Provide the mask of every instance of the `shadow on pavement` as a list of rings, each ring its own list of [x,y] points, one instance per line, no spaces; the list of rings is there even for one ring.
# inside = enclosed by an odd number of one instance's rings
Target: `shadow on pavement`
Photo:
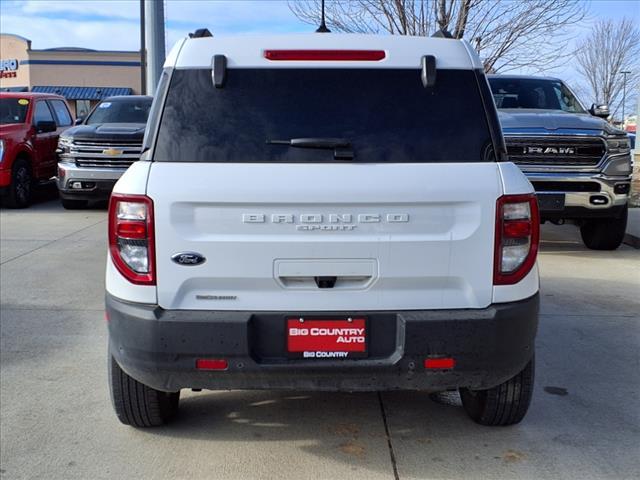
[[[62,209],[56,185],[54,183],[34,187],[33,191],[32,204],[28,207],[24,209],[11,209],[6,206],[6,202],[4,200],[0,201],[0,209],[7,211],[25,211],[34,210],[38,211],[47,210],[53,210],[57,207]],[[106,210],[108,206],[108,201],[97,201],[89,203],[87,210]]]
[[[434,402],[426,392],[383,392],[381,396],[400,475],[418,478],[428,474],[434,478],[455,478],[461,471],[482,473],[485,478],[554,478],[553,471],[536,473],[535,465],[547,460],[560,462],[582,449],[601,451],[615,450],[617,442],[630,440],[636,427],[628,424],[633,415],[633,406],[624,400],[634,387],[622,388],[635,354],[635,339],[628,334],[634,323],[631,318],[542,315],[538,341],[536,385],[532,405],[528,415],[520,425],[501,428],[484,427],[471,422],[458,402]],[[389,459],[382,409],[376,393],[339,393],[252,391],[206,392],[195,393],[184,391],[179,415],[169,426],[143,431],[154,436],[209,441],[214,449],[217,442],[255,442],[255,448],[264,451],[272,443],[291,442],[293,456],[297,449],[319,456],[363,466],[372,471],[388,471]],[[621,473],[631,466],[631,460],[618,459]],[[588,461],[581,467],[593,472],[597,471],[597,462]],[[608,352],[608,361],[603,363],[599,353]]]

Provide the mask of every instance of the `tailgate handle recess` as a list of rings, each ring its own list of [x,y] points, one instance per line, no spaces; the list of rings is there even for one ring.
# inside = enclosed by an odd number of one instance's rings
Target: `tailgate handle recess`
[[[282,287],[287,288],[310,290],[323,289],[360,289],[367,288],[377,277],[377,262],[373,259],[277,259],[274,263],[274,276],[276,280]]]
[[[336,276],[315,276],[314,280],[317,286],[322,289],[329,288],[333,288],[335,285],[337,278]]]

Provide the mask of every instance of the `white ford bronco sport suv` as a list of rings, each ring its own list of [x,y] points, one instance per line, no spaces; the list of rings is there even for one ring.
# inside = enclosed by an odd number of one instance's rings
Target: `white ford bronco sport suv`
[[[203,33],[178,42],[169,55],[150,113],[141,161],[134,163],[115,185],[109,208],[109,252],[106,274],[110,383],[113,405],[120,422],[138,427],[161,425],[177,413],[180,389],[273,389],[343,391],[418,390],[434,392],[460,389],[463,406],[473,420],[484,425],[509,425],[522,420],[532,397],[539,282],[536,261],[539,238],[538,206],[532,186],[516,165],[508,162],[492,95],[477,55],[466,42],[442,38],[324,34],[219,38]]]

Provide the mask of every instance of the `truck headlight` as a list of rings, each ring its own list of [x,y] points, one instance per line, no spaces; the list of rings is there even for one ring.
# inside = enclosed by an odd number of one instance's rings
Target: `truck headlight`
[[[3,160],[4,152],[4,140],[1,140],[0,138],[0,162],[4,161]]]
[[[615,155],[619,154],[630,153],[630,142],[628,136],[622,137],[607,137],[607,150],[610,155]]]
[[[73,158],[70,157],[71,149],[73,142],[70,138],[66,137],[60,137],[58,141],[58,146],[56,150],[56,154],[57,153],[61,162],[73,162]]]

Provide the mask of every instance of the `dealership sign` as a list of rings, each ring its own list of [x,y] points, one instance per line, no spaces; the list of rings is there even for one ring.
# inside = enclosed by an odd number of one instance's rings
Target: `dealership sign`
[[[0,59],[0,78],[17,78],[17,72],[19,65],[18,59]]]

